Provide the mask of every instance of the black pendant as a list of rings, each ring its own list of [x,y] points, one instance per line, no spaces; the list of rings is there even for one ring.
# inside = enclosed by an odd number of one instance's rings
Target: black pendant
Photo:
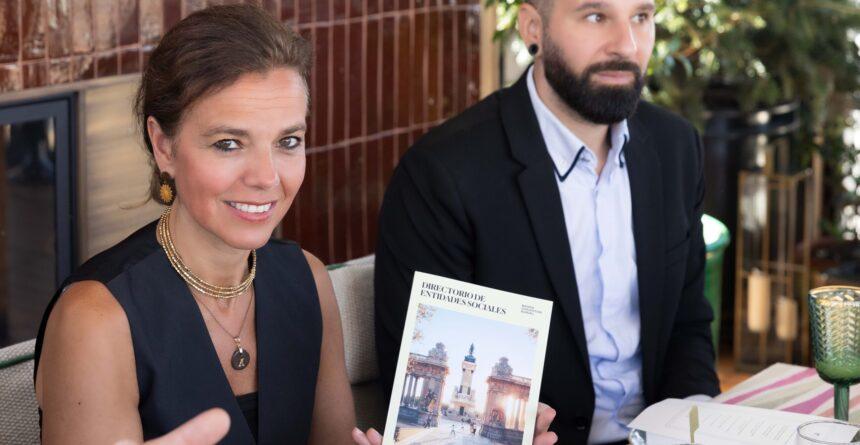
[[[231,362],[231,366],[236,370],[242,370],[246,368],[250,362],[250,354],[240,346],[237,346],[237,348],[232,355]]]

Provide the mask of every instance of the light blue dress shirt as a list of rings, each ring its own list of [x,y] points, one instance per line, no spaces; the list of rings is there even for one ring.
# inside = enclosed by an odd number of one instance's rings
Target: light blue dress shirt
[[[623,121],[610,127],[611,148],[605,165],[599,176],[596,172],[597,159],[594,153],[549,110],[537,94],[531,67],[527,79],[529,93],[544,140],[555,167],[582,313],[595,396],[595,407],[588,443],[597,444],[627,439],[628,431],[626,425],[644,409],[641,369],[639,296],[630,186],[622,148],[629,138],[627,122]]]

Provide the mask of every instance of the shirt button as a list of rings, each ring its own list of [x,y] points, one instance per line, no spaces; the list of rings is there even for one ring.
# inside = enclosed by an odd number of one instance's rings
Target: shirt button
[[[581,416],[573,419],[573,424],[576,430],[579,431],[585,431],[590,421],[591,420],[586,417],[581,417]]]

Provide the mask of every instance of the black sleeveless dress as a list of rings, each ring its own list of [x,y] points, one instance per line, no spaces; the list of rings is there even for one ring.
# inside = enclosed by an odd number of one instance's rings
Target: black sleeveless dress
[[[103,283],[120,303],[128,319],[133,345],[140,398],[139,409],[145,441],[164,435],[206,409],[219,406],[229,413],[231,421],[230,429],[222,444],[248,444],[256,442],[263,444],[305,444],[308,439],[314,402],[322,338],[322,321],[317,291],[313,275],[300,247],[296,243],[272,240],[258,250],[257,273],[255,280],[258,390],[256,414],[247,417],[247,397],[243,407],[232,392],[198,307],[186,284],[171,266],[155,235],[156,223],[151,223],[115,246],[89,260],[64,282],[61,289],[77,281],[94,280]],[[48,316],[59,296],[58,290],[44,314],[35,345],[35,365],[37,370]],[[253,418],[257,419],[257,425],[249,425]]]

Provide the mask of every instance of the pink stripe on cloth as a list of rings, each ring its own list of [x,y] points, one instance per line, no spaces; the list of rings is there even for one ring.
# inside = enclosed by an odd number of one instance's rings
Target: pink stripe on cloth
[[[855,410],[860,404],[860,395],[850,398],[849,407],[849,413]],[[816,415],[823,417],[832,417],[834,413],[834,406],[831,405],[829,408],[822,412]]]
[[[816,370],[812,368],[807,368],[797,373],[776,381],[772,383],[739,395],[732,398],[724,402],[726,404],[737,404],[754,396],[766,391],[791,384],[817,374]]]
[[[805,401],[783,409],[781,411],[791,412],[803,414],[810,414],[813,412],[820,406],[828,401],[833,399],[834,395],[834,389],[831,387],[825,391],[814,397]]]

